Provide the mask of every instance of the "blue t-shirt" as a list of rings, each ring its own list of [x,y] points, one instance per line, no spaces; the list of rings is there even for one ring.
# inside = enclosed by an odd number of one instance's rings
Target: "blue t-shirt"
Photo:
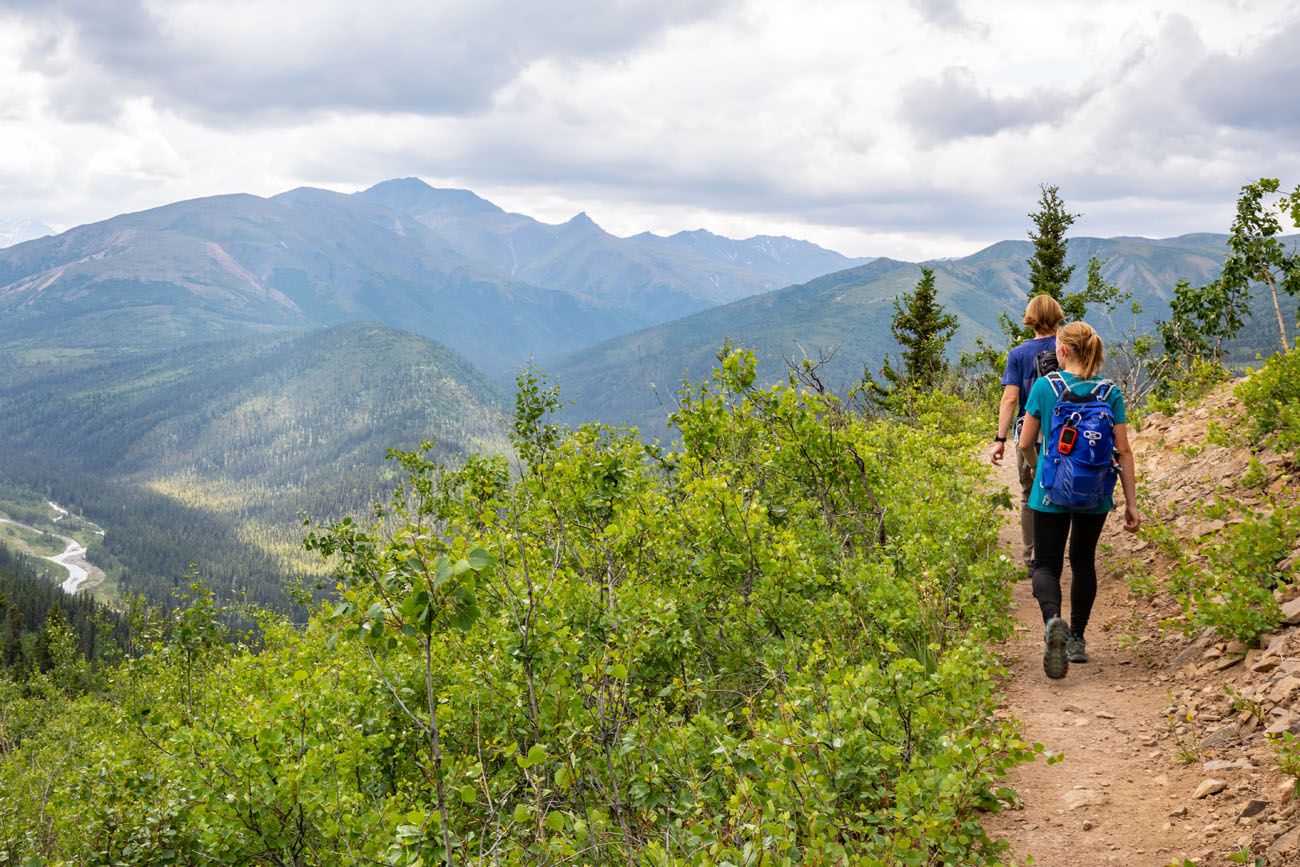
[[[1035,477],[1028,503],[1029,507],[1037,511],[1059,513],[1105,514],[1113,510],[1115,505],[1113,496],[1108,496],[1102,506],[1094,509],[1067,509],[1043,501],[1043,489],[1039,481],[1042,476],[1047,449],[1043,447],[1040,451]],[[1050,425],[1051,416],[1058,400],[1050,382],[1043,376],[1032,385],[1026,404],[1026,414],[1038,419],[1043,426]],[[1061,375],[1069,389],[1077,395],[1087,394],[1101,382],[1100,378],[1084,379],[1062,369]],[[1118,387],[1112,386],[1107,396],[1107,401],[1111,407],[1115,425],[1126,424],[1126,412],[1124,399]]]
[[[1046,350],[1056,350],[1056,335],[1041,338],[1034,338],[1015,347],[1008,353],[1006,367],[1002,381],[1003,386],[1014,385],[1019,387],[1019,406],[1018,415],[1025,412],[1027,398],[1037,376],[1036,359],[1038,354]]]

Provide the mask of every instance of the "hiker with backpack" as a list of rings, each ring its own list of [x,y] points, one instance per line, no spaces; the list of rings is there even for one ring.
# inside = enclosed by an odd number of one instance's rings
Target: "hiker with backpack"
[[[1075,321],[1057,330],[1056,353],[1060,369],[1037,379],[1028,395],[1019,448],[1025,461],[1032,462],[1029,507],[1033,511],[1034,547],[1032,586],[1045,623],[1044,669],[1049,678],[1064,678],[1070,664],[1087,662],[1085,631],[1097,590],[1095,553],[1102,526],[1114,505],[1113,492],[1118,477],[1125,495],[1125,531],[1136,532],[1142,521],[1136,505],[1135,461],[1128,441],[1124,398],[1112,381],[1096,378],[1104,357],[1103,342],[1090,325]],[[1070,623],[1062,619],[1061,580],[1068,536],[1071,572]],[[1040,429],[1044,434],[1042,450],[1035,449]]]
[[[1029,300],[1022,322],[1033,330],[1035,336],[1010,350],[1005,367],[997,433],[988,457],[994,466],[1000,466],[1008,437],[1014,432],[1013,442],[1020,447],[1019,433],[1027,398],[1034,383],[1040,376],[1056,368],[1056,332],[1065,320],[1065,314],[1059,302],[1050,295],[1040,294]],[[1032,471],[1037,459],[1036,453],[1029,458],[1017,447],[1016,460],[1021,490],[1021,523],[1024,565],[1027,571],[1032,572],[1034,555],[1034,511],[1028,506],[1032,485]]]

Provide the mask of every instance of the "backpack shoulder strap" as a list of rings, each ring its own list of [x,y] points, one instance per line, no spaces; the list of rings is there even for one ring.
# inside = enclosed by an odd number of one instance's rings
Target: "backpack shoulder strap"
[[[1065,381],[1058,371],[1053,371],[1046,374],[1045,378],[1051,386],[1058,400],[1059,400],[1068,388]]]
[[[1115,387],[1114,382],[1108,379],[1103,379],[1093,388],[1092,395],[1095,399],[1102,400],[1107,400],[1110,393]]]

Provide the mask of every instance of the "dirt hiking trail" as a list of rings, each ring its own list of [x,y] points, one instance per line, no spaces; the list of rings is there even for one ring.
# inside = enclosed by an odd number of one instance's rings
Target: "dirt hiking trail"
[[[1196,834],[1188,818],[1171,815],[1191,800],[1201,774],[1179,765],[1158,740],[1166,725],[1162,710],[1170,704],[1167,687],[1153,681],[1149,670],[1116,640],[1128,621],[1127,590],[1106,565],[1099,551],[1099,589],[1088,632],[1089,664],[1071,664],[1067,678],[1053,682],[1042,672],[1043,630],[1040,612],[1026,577],[1013,589],[1017,632],[1001,651],[1009,672],[1006,713],[1022,721],[1025,738],[1065,757],[1051,766],[1043,758],[1014,770],[1010,784],[1021,794],[1022,807],[1002,812],[988,823],[989,832],[1010,840],[1015,862],[1021,865],[1030,855],[1040,867],[1091,867],[1095,865],[1167,865],[1196,855],[1191,840]],[[1018,513],[1012,513],[1002,531],[1003,550],[1017,562],[1021,558]],[[996,471],[998,480],[1018,492],[1013,458]],[[1103,543],[1122,525],[1122,518],[1112,515],[1103,534]],[[1062,581],[1068,619],[1069,568]]]
[[[999,650],[1008,671],[1002,714],[1020,720],[1025,738],[1064,758],[1050,766],[1044,758],[1014,769],[1008,783],[1020,793],[1021,804],[989,817],[986,830],[1011,842],[1013,864],[1024,865],[1030,856],[1038,867],[1092,867],[1102,865],[1300,867],[1300,804],[1295,797],[1297,779],[1278,770],[1274,738],[1289,731],[1300,736],[1300,539],[1293,539],[1294,550],[1274,568],[1283,577],[1272,594],[1282,607],[1283,623],[1252,647],[1226,641],[1211,628],[1190,636],[1175,626],[1184,614],[1167,583],[1173,555],[1144,537],[1124,533],[1119,512],[1108,519],[1098,552],[1098,593],[1088,632],[1089,664],[1071,664],[1066,678],[1053,682],[1042,672],[1043,623],[1027,577],[1014,587],[1016,634]],[[1300,466],[1295,458],[1250,443],[1212,443],[1211,425],[1237,426],[1240,406],[1229,383],[1175,416],[1151,415],[1141,431],[1132,432],[1144,524],[1173,530],[1182,557],[1198,562],[1227,529],[1249,519],[1251,509],[1300,508]],[[1011,512],[1002,527],[1002,550],[1017,563],[1021,558],[1018,513]],[[993,473],[995,481],[1018,494],[1013,458]],[[1140,571],[1152,587],[1133,593],[1127,581]],[[1208,516],[1206,507],[1226,497],[1231,506]],[[1062,581],[1068,621],[1068,564]]]

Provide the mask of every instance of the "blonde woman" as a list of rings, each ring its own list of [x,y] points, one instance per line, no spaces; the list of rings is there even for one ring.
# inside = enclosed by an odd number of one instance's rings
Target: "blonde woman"
[[[1048,376],[1037,380],[1029,392],[1019,448],[1025,460],[1033,463],[1033,484],[1028,504],[1034,513],[1034,561],[1031,584],[1045,623],[1044,671],[1051,678],[1065,677],[1069,664],[1087,662],[1085,631],[1097,591],[1095,556],[1097,544],[1106,516],[1115,506],[1112,493],[1107,489],[1096,507],[1070,509],[1051,503],[1043,484],[1045,462],[1053,444],[1049,443],[1036,456],[1034,452],[1039,432],[1051,419],[1059,401],[1069,398],[1063,388],[1079,396],[1088,395],[1109,405],[1115,454],[1125,500],[1125,531],[1136,532],[1142,522],[1137,508],[1134,458],[1128,441],[1124,399],[1117,386],[1096,377],[1105,357],[1102,340],[1088,324],[1078,321],[1061,327],[1056,333],[1056,352],[1061,371],[1055,386]],[[1072,577],[1070,591],[1070,623],[1062,619],[1061,579],[1068,537]]]

